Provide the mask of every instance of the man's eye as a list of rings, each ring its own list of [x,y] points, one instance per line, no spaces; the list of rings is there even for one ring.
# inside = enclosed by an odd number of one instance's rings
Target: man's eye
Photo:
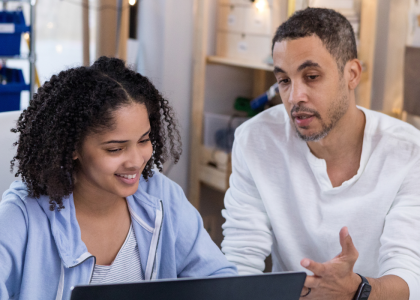
[[[311,80],[314,80],[320,76],[318,75],[310,75],[307,77]]]
[[[279,81],[279,84],[285,84],[289,83],[290,80],[288,79],[283,79]]]

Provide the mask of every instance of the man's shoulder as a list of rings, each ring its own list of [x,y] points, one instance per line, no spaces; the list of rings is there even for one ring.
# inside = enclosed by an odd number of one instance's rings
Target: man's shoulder
[[[372,150],[377,153],[381,153],[380,156],[385,156],[401,165],[411,165],[412,163],[420,161],[420,131],[413,126],[407,123],[382,113],[364,109],[365,114],[369,120],[365,130],[365,136],[371,140]]]
[[[272,132],[275,131],[277,137],[286,135],[286,134],[289,129],[289,118],[283,104],[272,107],[264,111],[247,121],[237,128],[235,134],[235,138],[252,137],[260,137],[271,136]]]
[[[382,113],[366,109],[362,109],[370,120],[369,128],[366,128],[367,132],[365,132],[373,137],[377,137],[388,141],[392,143],[401,143],[407,145],[412,145],[412,147],[420,149],[420,131],[413,126],[405,122],[395,118]]]

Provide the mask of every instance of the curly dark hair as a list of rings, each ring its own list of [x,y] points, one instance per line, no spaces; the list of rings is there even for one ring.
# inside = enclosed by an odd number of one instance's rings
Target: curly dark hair
[[[16,177],[20,175],[27,186],[30,196],[38,198],[42,195],[49,196],[51,210],[64,208],[62,198],[70,195],[73,191],[74,186],[73,175],[77,172],[78,162],[72,159],[74,151],[80,149],[87,134],[97,133],[115,126],[112,113],[119,108],[132,103],[140,103],[146,106],[151,126],[150,138],[153,148],[153,154],[142,173],[146,180],[153,175],[152,169],[155,165],[162,172],[163,163],[170,157],[177,163],[181,154],[181,145],[180,136],[172,108],[148,79],[126,67],[124,61],[115,58],[101,57],[92,66],[72,68],[55,75],[41,87],[30,102],[29,107],[23,111],[17,122],[17,126],[10,131],[19,134],[16,154],[11,162],[11,171],[15,166],[15,162],[18,161]]]
[[[357,58],[357,48],[355,36],[353,28],[349,21],[341,14],[331,9],[321,8],[308,8],[296,12],[278,28],[272,42],[272,50],[274,47],[275,43],[284,40],[292,40],[315,35],[319,37],[329,52],[336,60],[339,70],[343,71],[347,62],[353,59]]]

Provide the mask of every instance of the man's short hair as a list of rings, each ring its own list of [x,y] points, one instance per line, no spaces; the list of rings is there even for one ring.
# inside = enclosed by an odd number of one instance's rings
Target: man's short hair
[[[328,51],[336,60],[338,67],[342,72],[345,66],[348,61],[357,58],[357,49],[355,37],[353,29],[349,21],[342,15],[334,10],[322,8],[306,8],[305,10],[297,11],[285,22],[278,28],[273,39],[272,50],[276,42],[280,42],[284,40],[293,40],[314,35],[319,37]]]

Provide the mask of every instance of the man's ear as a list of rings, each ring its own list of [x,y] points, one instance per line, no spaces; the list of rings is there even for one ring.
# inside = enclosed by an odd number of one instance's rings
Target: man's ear
[[[346,63],[345,71],[348,79],[348,88],[351,90],[355,90],[358,85],[361,79],[362,70],[362,66],[360,61],[358,59],[354,59]]]

